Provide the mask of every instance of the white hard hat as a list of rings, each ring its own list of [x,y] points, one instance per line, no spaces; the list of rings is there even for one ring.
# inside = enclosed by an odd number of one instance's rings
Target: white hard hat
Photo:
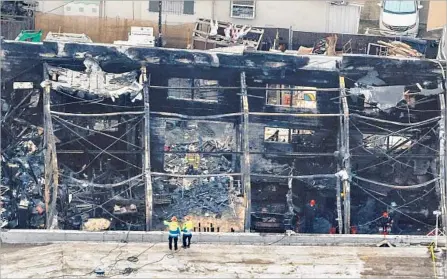
[[[391,206],[394,207],[398,206],[397,205],[395,202],[391,202]]]

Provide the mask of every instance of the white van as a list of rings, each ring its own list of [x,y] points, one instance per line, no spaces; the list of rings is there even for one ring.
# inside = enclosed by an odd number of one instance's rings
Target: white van
[[[382,2],[378,4],[381,8],[380,17],[380,33],[384,35],[390,35],[405,36],[416,37],[418,33],[419,25],[419,11],[422,7],[418,1],[414,0],[382,0]]]

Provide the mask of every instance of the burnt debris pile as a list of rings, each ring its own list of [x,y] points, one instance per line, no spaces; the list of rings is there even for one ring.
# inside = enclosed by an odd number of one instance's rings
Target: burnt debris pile
[[[0,192],[0,226],[3,228],[43,228],[45,224],[45,217],[46,209],[43,190],[44,178],[43,129],[40,122],[40,118],[35,114],[39,108],[39,90],[26,90],[17,90],[12,95],[7,94],[3,95],[2,104],[2,137],[1,176],[2,178]]]

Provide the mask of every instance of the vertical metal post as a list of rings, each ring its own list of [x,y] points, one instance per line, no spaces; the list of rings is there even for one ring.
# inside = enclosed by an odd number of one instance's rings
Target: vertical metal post
[[[249,109],[247,92],[246,79],[245,72],[242,72],[240,80],[241,84],[241,105],[243,112],[242,135],[242,144],[243,160],[241,164],[242,174],[242,182],[244,190],[245,204],[245,231],[249,233],[251,226],[251,189],[250,166],[249,141]]]
[[[439,221],[438,222],[439,218],[439,211],[436,211],[436,221],[435,236],[435,250],[437,250],[438,246],[438,229],[439,231],[438,227]]]
[[[350,160],[349,147],[349,111],[346,94],[344,77],[340,77],[339,81],[340,87],[342,107],[343,119],[343,128],[342,130],[344,142],[342,143],[343,155],[343,168],[347,173],[350,178],[351,172]],[[350,234],[350,183],[349,179],[343,181],[344,197],[344,234]]]
[[[150,74],[149,77],[146,74],[146,67],[142,67],[141,72],[143,84],[143,94],[145,118],[144,127],[144,133],[143,137],[144,141],[144,166],[145,188],[145,196],[146,200],[145,202],[146,232],[152,229],[153,203],[153,193],[151,177],[150,162],[150,107],[149,96]]]
[[[160,0],[159,3],[158,20],[158,32],[159,32],[158,36],[157,45],[158,47],[162,47],[162,1]]]
[[[293,48],[293,30],[291,25],[289,28],[288,48],[290,50],[294,49]]]

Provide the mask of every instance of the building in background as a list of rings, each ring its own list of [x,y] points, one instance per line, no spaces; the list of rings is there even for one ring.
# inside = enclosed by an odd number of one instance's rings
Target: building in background
[[[241,1],[231,0],[195,1],[163,0],[162,5],[163,24],[171,25],[193,23],[199,18],[212,18],[217,20],[258,27],[292,28],[299,31],[320,32],[357,33],[360,19],[361,5],[353,4],[335,5],[328,1]],[[61,1],[40,1],[39,10],[48,13],[71,16],[88,16],[114,18],[118,17],[126,19],[158,21],[159,1],[108,1],[100,0],[72,1],[65,0]]]

